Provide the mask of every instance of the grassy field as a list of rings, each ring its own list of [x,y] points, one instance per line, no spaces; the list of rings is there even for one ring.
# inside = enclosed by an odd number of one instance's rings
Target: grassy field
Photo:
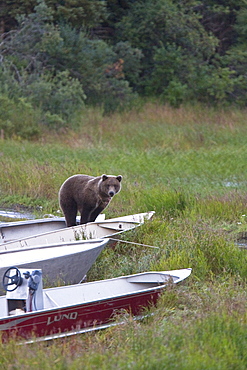
[[[58,190],[64,180],[71,175],[81,173],[97,176],[103,173],[123,176],[122,190],[112,201],[105,213],[109,217],[152,210],[156,212],[153,220],[137,230],[125,236],[126,240],[159,247],[158,249],[120,243],[113,249],[105,249],[89,273],[88,281],[148,270],[161,270],[193,267],[192,275],[181,285],[169,288],[162,296],[157,307],[151,309],[155,314],[141,322],[134,321],[132,317],[126,317],[126,324],[103,331],[50,342],[18,347],[14,341],[6,345],[1,345],[0,358],[1,369],[172,369],[234,369],[239,370],[247,368],[247,294],[246,289],[247,267],[247,250],[239,247],[236,243],[247,231],[246,187],[247,183],[247,134],[246,111],[232,110],[217,110],[201,106],[185,107],[175,110],[168,107],[149,103],[137,111],[104,118],[100,111],[89,111],[81,117],[76,131],[46,132],[38,142],[0,141],[0,208],[7,208],[31,211],[37,218],[47,214],[59,215]]]

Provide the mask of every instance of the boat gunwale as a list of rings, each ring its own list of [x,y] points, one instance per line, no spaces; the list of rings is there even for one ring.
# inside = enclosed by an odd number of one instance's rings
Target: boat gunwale
[[[34,219],[29,219],[17,221],[0,221],[0,229],[1,231],[1,227],[7,227],[12,226],[16,227],[24,225],[34,224],[54,222],[62,222],[66,223],[65,217],[53,216],[55,217],[46,217]],[[144,217],[144,221],[149,220],[150,220],[155,213],[155,211],[146,211],[148,212],[143,212],[131,215],[130,215],[115,217],[111,219],[106,219],[97,221],[97,219],[93,222],[98,223],[111,222],[111,220],[114,222],[118,221],[123,222],[121,221],[130,222],[135,222],[139,223],[139,221],[131,221],[121,220],[123,217],[123,219],[129,217],[143,215],[140,217]],[[81,217],[77,216],[77,219],[78,225],[75,226],[79,226],[80,218]],[[87,223],[91,225],[92,222]],[[106,215],[104,214],[100,214],[104,216]]]
[[[45,218],[29,219],[17,221],[0,221],[0,230],[2,226],[3,227],[15,226],[13,227],[15,227],[32,224],[46,223],[53,222],[62,222],[66,223],[65,218],[63,217],[57,217],[51,218],[53,217],[48,218],[49,217]]]
[[[57,243],[47,244],[42,244],[35,246],[20,246],[19,249],[15,248],[6,250],[0,250],[0,256],[3,254],[24,252],[27,251],[44,249],[60,247],[64,247],[72,245],[89,244],[97,244],[101,245],[106,243],[103,242],[109,243],[110,238],[105,236],[105,237],[94,239],[90,239],[70,241],[65,242],[61,241]],[[1,245],[0,243],[0,247],[1,249]]]

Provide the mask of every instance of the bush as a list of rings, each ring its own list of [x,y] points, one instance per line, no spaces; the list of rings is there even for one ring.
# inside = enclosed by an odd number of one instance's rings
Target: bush
[[[63,119],[67,119],[72,116],[75,111],[80,109],[84,104],[85,96],[84,92],[80,83],[77,79],[70,77],[69,71],[62,71],[64,72],[59,72],[53,76],[50,72],[43,75],[38,79],[29,85],[27,91],[23,91],[23,93],[28,93],[29,99],[33,104],[35,106],[41,108],[43,112],[48,112],[59,116]]]
[[[143,56],[143,55],[140,49],[136,48],[132,48],[130,43],[129,42],[125,42],[119,41],[113,48],[114,52],[118,55],[119,60],[123,60],[123,70],[124,76],[130,84],[130,86],[134,88],[134,90],[138,90],[138,87],[140,78],[141,68],[142,70],[141,64],[141,60]]]
[[[15,100],[11,99],[4,95],[0,95],[0,129],[2,134],[5,138],[18,137],[25,139],[30,139],[39,136],[40,132],[39,123],[40,118],[40,113],[38,110],[34,110],[30,103],[23,98],[19,98]]]

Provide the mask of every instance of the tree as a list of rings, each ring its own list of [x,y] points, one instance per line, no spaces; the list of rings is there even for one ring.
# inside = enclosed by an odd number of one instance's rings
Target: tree
[[[35,5],[37,5],[37,1],[35,0],[19,0],[15,2],[10,0],[1,0],[0,7],[0,18],[1,22],[0,27],[0,33],[2,34],[6,32],[8,32],[16,27],[17,27],[18,23],[16,17],[21,14],[26,15],[27,15],[33,12]]]
[[[51,9],[53,13],[53,21],[56,23],[67,23],[76,28],[79,29],[83,26],[84,27],[91,28],[96,27],[107,18],[106,1],[78,0],[46,0],[45,5]],[[0,32],[2,34],[18,27],[18,23],[17,19],[19,15],[26,16],[33,13],[36,6],[45,1],[43,0],[19,0],[15,2],[10,0],[2,0],[0,4],[0,17],[1,21],[0,26]]]
[[[203,26],[207,31],[212,33],[219,41],[218,45],[217,52],[224,55],[229,48],[236,43],[237,33],[235,27],[237,12],[242,8],[246,8],[246,0],[200,0],[195,8],[195,9],[201,16],[201,22]]]
[[[234,31],[236,35],[236,40],[234,44],[227,50],[222,60],[222,64],[228,66],[233,73],[236,81],[234,88],[229,100],[241,106],[246,106],[247,102],[246,74],[247,66],[247,7],[245,6],[239,9],[236,13],[236,22],[234,25]]]
[[[17,29],[8,33],[3,40],[0,46],[0,52],[2,61],[0,79],[6,83],[2,86],[2,93],[6,94],[10,99],[17,101],[23,97],[32,103],[33,107],[40,108],[43,112],[43,117],[49,117],[49,122],[54,121],[51,115],[61,115],[60,123],[63,124],[65,119],[83,105],[85,99],[85,95],[82,87],[78,80],[69,75],[69,71],[64,70],[60,72],[59,70],[55,71],[49,63],[49,56],[44,47],[44,41],[47,37],[51,38],[53,44],[61,41],[57,28],[52,23],[52,12],[46,5],[44,1],[40,1],[38,5],[34,8],[35,12],[25,17],[19,17],[20,25]],[[15,89],[6,88],[6,86],[15,86]],[[46,123],[48,119],[43,119]]]
[[[40,1],[38,5],[34,8],[34,12],[26,17],[19,17],[19,27],[6,35],[0,46],[0,52],[3,61],[2,66],[5,71],[4,77],[8,77],[8,84],[17,83],[18,89],[13,90],[19,95],[26,97],[33,105],[42,109],[47,120],[47,113],[61,116],[63,120],[68,120],[69,116],[81,107],[86,99],[87,103],[103,105],[108,112],[128,105],[132,96],[132,91],[123,72],[123,61],[119,54],[123,54],[120,49],[114,51],[112,47],[102,40],[91,39],[86,31],[73,28],[69,25],[53,25],[53,11],[46,5],[44,1]],[[127,60],[128,55],[131,62],[127,63],[129,72],[134,76],[135,69],[133,68],[134,60],[138,58],[138,54],[133,53],[129,46],[128,51],[124,56]]]
[[[130,7],[128,14],[124,16],[118,25],[116,34],[118,40],[128,40],[132,46],[141,50],[144,56],[142,62],[141,84],[139,84],[139,91],[146,93],[148,95],[153,94],[167,96],[168,91],[172,92],[171,86],[176,86],[178,96],[180,100],[184,94],[187,88],[191,89],[190,82],[191,75],[195,75],[198,69],[203,68],[214,54],[217,43],[217,39],[206,32],[200,22],[200,18],[191,6],[190,1],[182,8],[180,3],[170,0],[156,0],[154,1],[147,0],[133,3]],[[178,95],[178,89],[182,91]],[[172,85],[169,84],[173,81]]]
[[[82,27],[90,29],[96,27],[107,18],[106,1],[79,0],[66,0],[68,1],[60,0],[47,0],[46,3],[54,12],[54,21],[57,23],[66,23],[74,28],[79,29]]]

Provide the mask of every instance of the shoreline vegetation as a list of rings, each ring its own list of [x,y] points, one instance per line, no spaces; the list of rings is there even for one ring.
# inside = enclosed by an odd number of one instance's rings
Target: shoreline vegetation
[[[247,182],[247,137],[246,110],[234,108],[219,109],[202,105],[183,105],[177,109],[151,102],[130,111],[104,116],[100,109],[88,109],[82,113],[75,128],[44,132],[37,140],[5,139],[3,134],[0,140],[0,209],[24,210],[39,218],[48,213],[59,217],[58,190],[65,179],[74,174],[81,173],[97,176],[103,173],[123,176],[122,190],[105,211],[107,218],[152,210],[156,212],[152,220],[125,236],[126,241],[155,246],[160,249],[146,248],[121,242],[113,248],[105,249],[88,274],[88,281],[151,270],[167,270],[192,267],[192,275],[183,283],[175,287],[171,286],[162,294],[157,308],[151,307],[149,312],[154,313],[140,322],[127,315],[125,324],[101,331],[48,342],[17,347],[15,340],[0,345],[0,361],[2,369],[81,369],[185,369],[246,369],[247,365],[247,308],[247,250],[239,247],[237,242],[247,234],[246,188]]]

